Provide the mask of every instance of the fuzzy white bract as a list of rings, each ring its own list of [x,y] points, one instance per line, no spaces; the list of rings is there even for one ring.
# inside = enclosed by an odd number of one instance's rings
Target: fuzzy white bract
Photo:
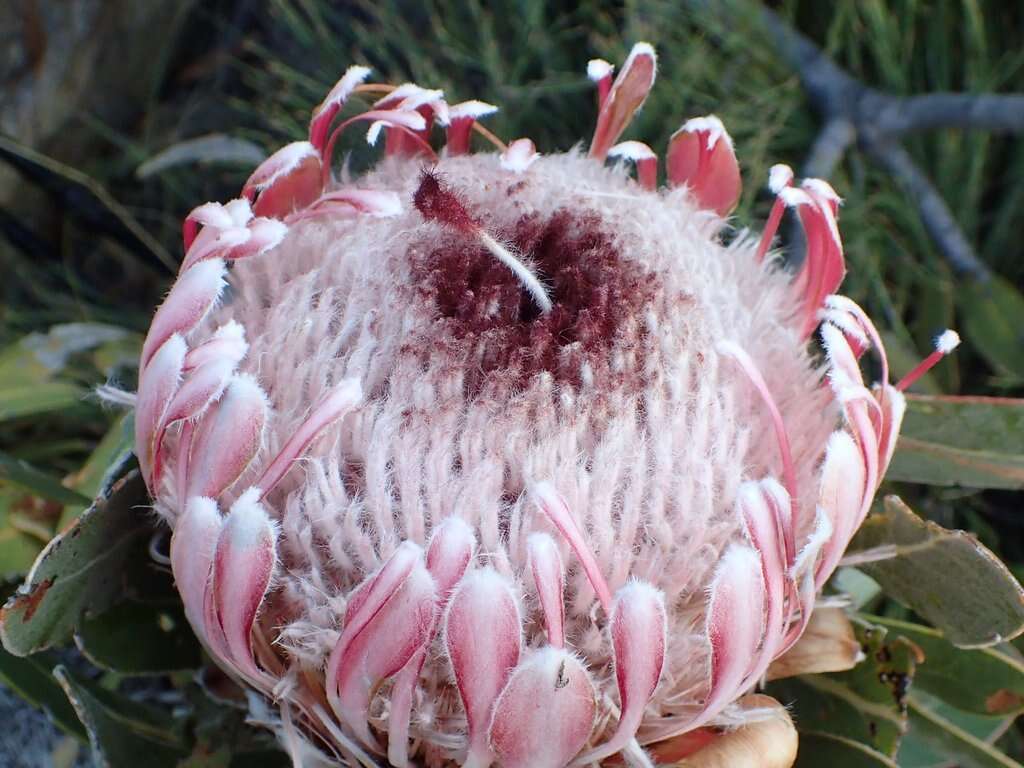
[[[821,180],[795,185],[787,168],[772,169],[776,205],[760,243],[743,232],[724,245],[725,218],[740,196],[740,178],[732,141],[717,118],[687,121],[670,139],[661,189],[657,154],[639,142],[616,143],[655,81],[655,52],[641,43],[616,76],[604,61],[588,68],[599,89],[599,116],[591,150],[541,155],[527,138],[504,146],[475,122],[494,110],[478,101],[449,106],[437,90],[365,84],[367,69],[352,68],[313,114],[309,140],[288,145],[256,170],[237,201],[199,206],[185,221],[183,271],[155,317],[143,354],[136,415],[138,456],[157,509],[174,529],[170,558],[189,618],[214,660],[277,707],[277,731],[294,756],[313,748],[340,765],[559,766],[598,763],[619,753],[630,765],[648,765],[660,742],[737,716],[730,708],[802,634],[819,592],[864,517],[893,450],[905,401],[889,378],[877,332],[857,305],[834,294],[845,272],[836,194]],[[384,141],[383,158],[366,176],[338,181],[330,171],[334,144],[356,122]],[[807,256],[796,276],[779,268],[768,249],[785,206],[794,208],[807,233]],[[865,385],[857,359],[871,346],[883,359],[884,377],[873,389]],[[500,152],[470,152],[474,137],[497,141]],[[339,115],[367,96],[378,101],[343,121]],[[443,129],[448,143],[437,153],[430,142]],[[824,356],[812,337],[820,323]]]

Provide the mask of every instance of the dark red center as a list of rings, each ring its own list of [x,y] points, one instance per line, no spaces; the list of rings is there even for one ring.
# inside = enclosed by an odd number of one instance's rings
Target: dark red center
[[[437,323],[418,344],[442,345],[465,362],[467,394],[476,395],[486,386],[522,388],[535,375],[547,370],[559,383],[579,386],[584,363],[598,376],[607,375],[612,346],[640,345],[641,337],[628,338],[624,327],[642,328],[642,323],[632,322],[654,298],[659,281],[636,263],[623,258],[612,235],[607,232],[597,213],[562,210],[546,218],[538,215],[523,216],[510,231],[491,231],[533,269],[547,288],[554,309],[543,315],[511,271],[486,250],[473,235],[453,231],[431,249],[413,249],[413,277],[421,287],[422,297],[436,308]]]

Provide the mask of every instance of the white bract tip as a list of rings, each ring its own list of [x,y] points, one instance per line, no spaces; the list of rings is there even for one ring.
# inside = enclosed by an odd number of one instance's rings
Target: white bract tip
[[[207,202],[193,209],[186,218],[203,226],[211,226],[222,229],[232,227],[234,224],[233,218],[225,205],[215,202]]]
[[[834,525],[827,511],[819,505],[816,509],[815,525],[805,541],[792,567],[792,575],[800,575],[812,568],[818,555],[831,538],[834,531]],[[848,453],[848,447],[844,445],[837,449]],[[854,456],[849,460],[854,461],[858,458]],[[834,441],[829,442],[830,447]]]
[[[601,59],[591,59],[587,65],[587,75],[590,80],[594,81],[598,81],[606,77],[611,75],[614,69],[613,65],[608,61]]]
[[[784,187],[778,194],[779,199],[788,207],[795,208],[802,205],[813,205],[813,199],[802,189],[794,187]]]
[[[253,218],[253,214],[250,202],[247,198],[236,198],[224,204],[224,210],[228,213],[232,220],[233,226],[241,226],[247,223]]]
[[[384,110],[370,113],[366,113],[367,118],[378,116],[382,118],[372,122],[367,133],[367,140],[369,144],[374,145],[382,129],[386,127],[394,127],[403,128],[413,131],[423,131],[426,127],[426,120],[419,112],[412,110],[397,109],[393,110]]]
[[[635,162],[647,159],[657,159],[656,155],[647,144],[637,141],[626,141],[615,145],[609,149],[608,154],[611,157],[621,157]]]
[[[651,74],[651,79],[647,89],[649,91],[656,79],[657,54],[653,46],[646,42],[637,42],[632,48],[621,68],[619,75],[620,80],[629,72],[636,59],[644,56],[648,57],[652,60],[653,66]]]
[[[497,106],[478,100],[468,100],[450,107],[448,115],[451,121],[462,119],[476,119],[493,114],[500,110]]]
[[[372,70],[366,66],[358,65],[353,65],[346,70],[342,77],[331,90],[325,100],[323,106],[331,103],[340,102],[344,102],[354,89],[364,81],[370,74]]]
[[[935,339],[935,349],[944,354],[949,354],[960,345],[961,339],[958,333],[948,328]]]
[[[827,182],[818,178],[808,178],[803,181],[801,186],[812,194],[820,197],[824,199],[838,204],[842,202],[841,198],[831,185]]]
[[[791,167],[785,164],[776,164],[771,167],[769,171],[769,181],[768,185],[771,192],[776,195],[791,184],[794,177],[794,173]]]
[[[267,516],[259,503],[260,499],[259,488],[251,487],[242,493],[230,508],[229,513],[233,514],[239,511],[242,517]]]
[[[824,304],[828,307],[849,312],[853,312],[859,308],[857,304],[847,297],[841,294],[828,294],[824,300]]]
[[[733,142],[720,119],[714,115],[693,118],[685,122],[678,132],[688,132],[692,133],[703,132],[708,132],[706,148],[710,152],[720,139],[724,139],[729,147],[733,148]]]
[[[366,135],[366,140],[371,146],[375,145],[379,137],[381,130],[388,125],[383,121],[378,120],[372,123],[369,128]]]
[[[416,86],[416,90],[404,98],[400,103],[397,108],[401,110],[414,110],[421,106],[435,103],[443,100],[443,91],[435,89],[426,89]]]
[[[517,173],[525,172],[540,156],[532,140],[525,138],[512,141],[500,157],[500,164],[503,169]]]
[[[761,567],[761,558],[757,551],[751,547],[739,544],[731,544],[720,561],[716,570],[717,574],[733,571],[757,573]]]
[[[630,579],[627,583],[616,591],[615,596],[616,601],[635,601],[643,605],[664,605],[664,593],[649,582],[638,579]]]
[[[247,185],[251,184],[253,189],[262,191],[273,185],[278,180],[292,171],[308,158],[320,156],[318,150],[308,141],[295,141],[281,148],[269,158],[254,172]],[[248,217],[240,221],[236,220],[236,225],[244,224],[252,215],[250,210]],[[248,209],[250,201],[243,199]],[[237,201],[233,201],[225,206],[226,208]],[[245,211],[240,211],[243,216]]]
[[[261,217],[254,220],[249,229],[251,239],[256,240],[256,252],[261,254],[278,246],[288,233],[288,227],[284,222],[277,219]]]
[[[641,41],[634,44],[627,58],[626,63],[628,64],[634,59],[642,55],[647,55],[656,58],[656,52],[654,46],[649,43]],[[624,69],[626,68],[624,64]]]
[[[245,332],[244,327],[234,319],[230,319],[225,323],[217,328],[213,334],[212,338],[223,341],[233,343],[245,343]]]
[[[378,107],[399,102],[425,90],[420,86],[411,82],[407,82],[396,87],[376,101],[373,106]]]

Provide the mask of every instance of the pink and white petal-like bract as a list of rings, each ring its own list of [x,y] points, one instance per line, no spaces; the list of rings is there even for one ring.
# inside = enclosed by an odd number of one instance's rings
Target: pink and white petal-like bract
[[[587,671],[580,661],[566,650],[547,647],[533,652],[516,668],[495,705],[489,731],[490,745],[500,764],[506,768],[561,768],[569,763],[587,742],[592,731],[596,709],[595,690]]]
[[[656,55],[653,47],[646,43],[636,43],[627,57],[602,104],[590,149],[590,156],[603,161],[612,146],[622,134],[636,112],[643,104],[654,83],[656,75]]]
[[[663,671],[668,640],[666,607],[663,594],[647,583],[634,581],[622,588],[616,595],[609,624],[609,631],[614,650],[615,672],[620,702],[620,716],[615,732],[608,741],[581,756],[577,762],[583,764],[601,760],[622,750],[632,741],[641,723],[646,705],[658,684]]]
[[[544,617],[544,623],[549,644],[555,648],[563,648],[565,644],[565,633],[564,629],[565,615],[563,598],[565,587],[564,568],[560,554],[552,537],[543,533],[535,533],[530,536],[527,543],[530,551],[530,567],[538,598]]]
[[[369,730],[367,719],[372,693],[379,682],[399,672],[427,643],[433,630],[437,598],[435,583],[420,558],[398,588],[354,635],[346,639],[331,670],[333,675],[327,680],[328,698],[336,715],[371,749],[378,749],[376,741]]]
[[[676,186],[686,185],[701,208],[711,209],[722,216],[729,214],[738,203],[742,188],[739,168],[731,138],[719,119],[713,115],[689,120],[671,137],[666,157],[667,173],[670,183]]]
[[[223,633],[229,662],[251,679],[260,679],[261,672],[255,661],[251,637],[256,617],[272,579],[277,560],[276,549],[277,532],[274,525],[256,498],[256,493],[249,492],[243,495],[232,507],[221,529],[214,553],[212,575],[209,587],[217,624]]]
[[[468,753],[464,764],[479,767],[488,765],[494,760],[488,742],[488,732],[495,704],[519,659],[522,643],[520,610],[515,596],[506,580],[492,569],[477,569],[466,576],[451,597],[444,618],[444,642],[466,714],[468,729]]]
[[[735,545],[725,553],[709,591],[707,622],[707,633],[711,647],[711,672],[709,690],[701,713],[689,727],[702,725],[727,702],[732,700],[742,693],[749,665],[764,637],[765,587],[761,557],[749,547]]]
[[[141,470],[149,488],[154,488],[153,474],[159,460],[161,426],[179,388],[187,350],[186,342],[177,334],[173,334],[160,347],[140,374],[140,392],[136,402],[135,433],[136,450]]]
[[[144,369],[155,352],[174,334],[187,335],[200,323],[216,302],[224,287],[225,266],[220,260],[206,262],[186,272],[175,284],[155,315],[144,343],[140,368]]]
[[[233,378],[216,404],[212,406],[192,437],[188,459],[188,471],[185,490],[187,498],[198,496],[216,498],[235,482],[254,459],[261,446],[268,408],[264,393],[252,379],[245,375],[238,375]]]
[[[210,581],[217,542],[223,525],[221,514],[215,502],[208,498],[196,497],[189,500],[171,538],[170,555],[172,572],[183,603],[186,615],[201,640],[205,635],[204,610],[205,595]]]

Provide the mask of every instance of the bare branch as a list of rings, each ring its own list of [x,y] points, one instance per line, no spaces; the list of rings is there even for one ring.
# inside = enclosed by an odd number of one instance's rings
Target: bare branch
[[[895,137],[909,132],[943,128],[974,129],[1006,133],[1024,133],[1024,94],[987,94],[931,93],[922,95],[893,99],[875,116],[875,127],[878,132],[889,137]]]
[[[989,268],[978,258],[937,189],[896,140],[907,133],[945,127],[1024,134],[1024,94],[975,94],[939,93],[902,97],[866,86],[833,62],[814,42],[797,31],[767,5],[747,0],[685,0],[692,9],[705,13],[717,13],[729,18],[753,17],[771,39],[773,50],[796,71],[811,103],[826,121],[810,151],[802,170],[806,176],[829,177],[847,150],[855,141],[893,175],[919,210],[923,224],[945,258],[957,272],[983,281],[992,277]]]
[[[827,120],[845,116],[854,123],[857,104],[867,88],[837,65],[808,38],[798,32],[768,7],[755,3],[760,10],[760,22],[775,41],[774,51],[796,71],[811,101]]]
[[[979,280],[988,280],[991,276],[990,270],[975,254],[945,202],[927,177],[916,165],[907,151],[897,144],[889,142],[872,142],[865,146],[869,153],[889,171],[904,189],[909,199],[914,201],[926,229],[954,270]]]
[[[827,177],[854,139],[893,175],[917,207],[926,229],[943,255],[956,271],[986,281],[992,275],[986,265],[978,258],[942,197],[906,151],[892,139],[910,131],[946,126],[1024,132],[1024,96],[949,94],[944,93],[902,98],[865,86],[836,65],[810,40],[797,32],[768,7],[758,4],[761,22],[775,41],[775,48],[796,70],[812,102],[827,122],[816,140],[805,165],[808,175]]]
[[[802,175],[806,177],[825,178],[830,177],[836,167],[841,161],[845,153],[856,140],[857,134],[854,124],[848,120],[841,118],[836,118],[828,121],[819,133],[810,151],[802,169]]]

